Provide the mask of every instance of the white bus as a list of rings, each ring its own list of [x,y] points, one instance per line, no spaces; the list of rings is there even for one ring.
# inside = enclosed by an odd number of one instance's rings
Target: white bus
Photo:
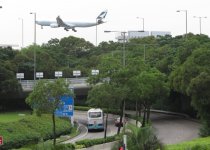
[[[87,122],[87,126],[88,130],[95,129],[104,130],[104,118],[103,111],[101,109],[97,108],[92,108],[88,110],[87,115],[87,120],[88,118]]]

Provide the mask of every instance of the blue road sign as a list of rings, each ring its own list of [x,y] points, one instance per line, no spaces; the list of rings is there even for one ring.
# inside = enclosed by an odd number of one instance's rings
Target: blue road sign
[[[63,104],[60,108],[61,109],[57,109],[55,112],[55,115],[59,117],[72,117],[74,112],[74,102],[73,97],[69,96],[63,96],[62,95],[61,100]]]

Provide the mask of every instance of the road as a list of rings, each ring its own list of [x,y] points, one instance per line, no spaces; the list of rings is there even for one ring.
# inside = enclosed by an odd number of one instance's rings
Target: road
[[[87,112],[85,111],[75,111],[75,115],[74,117],[76,122],[80,123],[79,124],[80,135],[76,137],[64,142],[65,143],[73,143],[79,140],[85,139],[89,139],[102,138],[104,137],[104,132],[102,131],[94,131],[88,132],[86,125],[87,123]],[[116,118],[118,117],[115,115],[109,114],[108,119],[107,136],[111,136],[116,134],[117,132],[117,128],[114,124],[115,117]]]
[[[173,115],[170,115],[158,113],[151,113],[151,117],[152,125],[154,128],[157,136],[161,141],[162,143],[167,144],[173,144],[178,143],[183,141],[187,141],[198,137],[198,136],[200,125],[199,123],[185,118]],[[66,143],[72,143],[78,140],[85,139],[101,138],[104,136],[104,132],[89,132],[89,134],[85,125],[86,123],[86,112],[79,111],[75,111],[75,119],[80,125],[80,129],[81,133],[79,136],[65,142]],[[118,117],[114,115],[109,115],[108,125],[107,136],[109,136],[113,135],[117,133],[117,127],[114,126],[114,119]],[[109,149],[108,145],[102,144],[101,147],[104,150],[109,150]],[[98,148],[99,147],[92,148],[94,147],[87,149],[89,150],[93,150]]]
[[[156,113],[152,113],[151,116],[152,126],[155,128],[158,139],[159,139],[165,144],[173,144],[178,143],[184,141],[188,141],[198,137],[199,135],[199,131],[200,125],[198,122],[181,117],[177,116],[164,114]]]

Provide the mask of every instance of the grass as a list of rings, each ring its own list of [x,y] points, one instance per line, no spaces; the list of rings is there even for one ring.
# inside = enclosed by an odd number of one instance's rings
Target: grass
[[[186,150],[191,149],[191,148],[199,145],[200,146],[206,146],[209,150],[210,148],[210,137],[206,137],[204,138],[198,138],[191,141],[179,143],[179,144],[168,145],[166,146],[167,150]]]
[[[0,113],[0,122],[3,123],[14,122],[19,120],[23,118],[26,118],[24,117],[30,114],[30,112],[28,111],[20,111],[18,112],[8,112]]]

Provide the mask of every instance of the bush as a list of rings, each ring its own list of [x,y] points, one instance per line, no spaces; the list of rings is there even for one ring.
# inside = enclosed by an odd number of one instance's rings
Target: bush
[[[4,123],[0,123],[0,132],[4,139],[4,145],[0,146],[0,149],[6,149],[17,148],[27,144],[37,143],[40,140],[38,139],[42,139],[46,140],[52,138],[52,122],[51,115],[43,115],[40,117],[34,116],[32,115],[20,120],[16,122]],[[72,128],[71,127],[70,122],[63,119],[56,118],[56,136],[60,136],[61,134],[70,133]]]
[[[111,136],[109,137],[105,138],[107,139],[102,138],[96,139],[87,139],[76,142],[76,145],[84,145],[86,148],[91,146],[101,144],[110,142],[114,141],[119,140],[119,137],[117,136]]]

